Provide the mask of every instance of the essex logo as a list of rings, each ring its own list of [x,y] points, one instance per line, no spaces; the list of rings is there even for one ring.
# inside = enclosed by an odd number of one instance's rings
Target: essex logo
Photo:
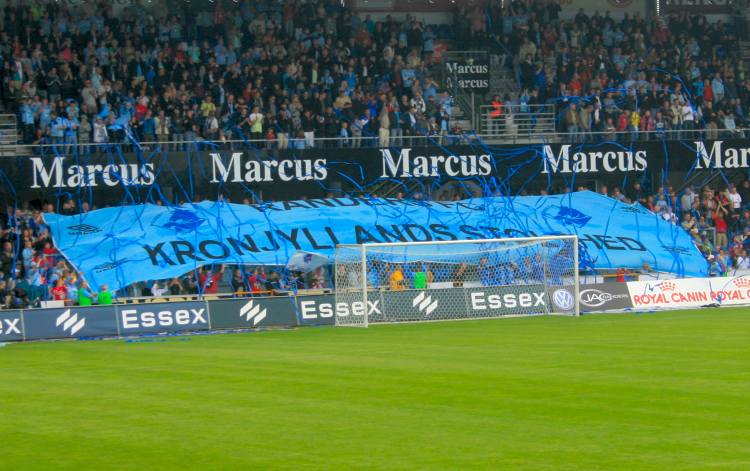
[[[431,314],[438,306],[438,300],[433,300],[431,296],[421,292],[412,300],[412,306],[417,307],[418,311],[426,316]]]
[[[78,332],[86,325],[86,319],[82,315],[79,319],[78,313],[73,312],[72,314],[70,309],[67,309],[57,317],[55,325],[63,330],[67,334],[71,336],[75,335]]]
[[[262,320],[266,318],[267,314],[267,310],[259,304],[254,303],[254,301],[250,300],[240,309],[239,316],[244,319],[248,322],[252,322],[254,326],[258,325]]]
[[[18,335],[22,335],[21,326],[19,325],[21,320],[19,316],[19,318],[13,318],[0,320],[0,335],[11,335],[15,334]]]

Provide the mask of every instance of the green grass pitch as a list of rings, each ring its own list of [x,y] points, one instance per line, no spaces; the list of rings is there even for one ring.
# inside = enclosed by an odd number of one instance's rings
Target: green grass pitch
[[[201,336],[150,343],[128,343],[122,340],[15,344],[0,349],[0,470],[106,469],[329,470],[378,469],[389,470],[546,469],[659,470],[750,469],[750,309],[710,309],[652,314],[622,314],[569,317],[544,317],[420,324],[383,325],[366,328],[313,328],[245,334]]]

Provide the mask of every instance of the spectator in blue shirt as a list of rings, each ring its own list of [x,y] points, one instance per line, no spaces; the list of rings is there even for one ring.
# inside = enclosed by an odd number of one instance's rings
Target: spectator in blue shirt
[[[60,144],[64,143],[65,129],[67,126],[67,121],[64,117],[58,116],[54,111],[51,115],[50,132],[50,136],[54,144]]]
[[[31,100],[24,100],[24,102],[20,109],[21,121],[23,125],[23,137],[24,143],[28,144],[33,141],[35,132],[35,116]]]

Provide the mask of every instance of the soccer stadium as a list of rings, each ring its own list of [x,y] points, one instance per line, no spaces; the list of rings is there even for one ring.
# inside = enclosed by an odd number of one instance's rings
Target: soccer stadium
[[[746,0],[0,0],[0,470],[112,469],[447,470],[750,470],[750,167],[750,3]]]

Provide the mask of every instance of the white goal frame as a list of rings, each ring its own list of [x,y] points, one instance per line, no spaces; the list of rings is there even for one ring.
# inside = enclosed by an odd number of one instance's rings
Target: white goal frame
[[[537,242],[541,245],[547,241],[571,241],[573,259],[572,274],[572,290],[574,308],[569,312],[552,312],[548,311],[542,314],[553,315],[558,314],[580,316],[579,239],[577,235],[555,235],[550,236],[507,238],[495,238],[466,240],[403,242],[354,244],[338,244],[335,251],[334,272],[333,278],[335,282],[334,286],[335,306],[341,306],[345,303],[349,303],[347,307],[342,307],[343,316],[339,316],[337,308],[333,323],[337,326],[368,327],[369,323],[369,313],[372,309],[372,301],[368,298],[371,294],[378,295],[386,291],[382,289],[373,289],[368,286],[368,250],[412,246],[436,246],[478,244],[513,244]],[[345,264],[338,258],[341,250],[350,252],[349,264],[353,263],[355,257],[361,266],[358,274],[360,282],[354,289],[350,286],[342,289],[339,285],[338,275]],[[546,259],[544,265],[544,287],[549,292],[549,286],[547,276],[548,267]],[[548,292],[546,296],[548,301],[546,305],[552,305],[552,293]],[[493,318],[500,317],[516,317],[524,314],[517,315],[489,316]],[[385,321],[379,320],[378,322],[392,323],[400,321]],[[351,300],[362,301],[357,305]],[[362,322],[352,322],[356,315],[357,320]],[[459,317],[463,319],[472,319],[472,317]],[[525,286],[520,284],[515,284],[511,286]],[[355,295],[361,292],[361,298]],[[459,320],[457,319],[442,319],[446,320]],[[425,319],[429,322],[435,320]]]

